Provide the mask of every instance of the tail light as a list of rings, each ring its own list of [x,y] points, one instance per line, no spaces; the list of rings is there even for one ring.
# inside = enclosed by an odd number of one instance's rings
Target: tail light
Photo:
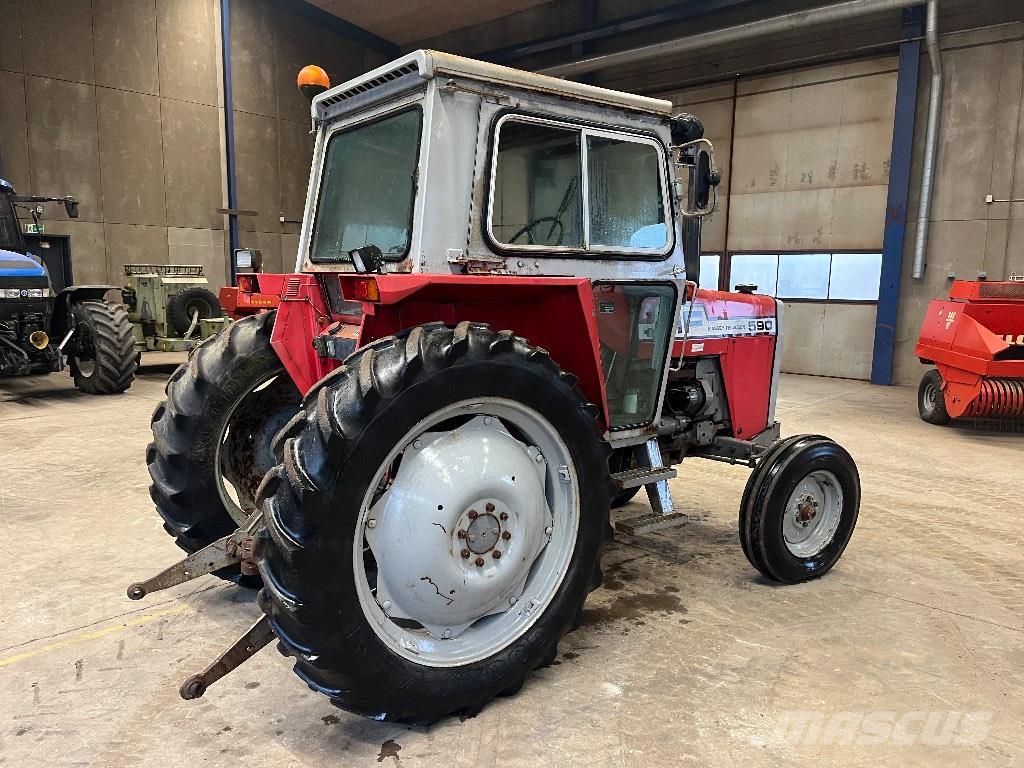
[[[361,278],[353,281],[353,292],[352,299],[360,301],[375,302],[380,299],[379,289],[375,279],[371,278]]]
[[[240,291],[248,293],[253,293],[258,292],[258,285],[256,277],[253,275],[239,275],[237,278],[237,286]]]

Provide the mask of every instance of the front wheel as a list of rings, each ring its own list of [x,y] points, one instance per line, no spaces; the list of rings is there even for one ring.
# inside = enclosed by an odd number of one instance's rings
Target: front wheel
[[[748,480],[740,510],[740,537],[744,552],[751,564],[769,579],[792,584],[824,575],[839,560],[851,537],[858,517],[860,498],[859,474],[852,458],[843,448],[830,439],[815,435],[802,435],[782,441],[768,451]]]
[[[73,342],[73,350],[69,356],[70,368],[75,386],[82,392],[90,394],[113,394],[123,392],[131,386],[138,366],[131,323],[123,306],[105,301],[82,301],[72,305],[72,317],[76,327]]]
[[[580,624],[584,598],[600,581],[599,561],[608,523],[607,450],[593,413],[570,377],[544,352],[508,332],[496,333],[481,325],[463,323],[454,329],[438,325],[417,327],[403,338],[389,337],[360,350],[307,396],[302,415],[285,430],[283,464],[267,477],[260,492],[265,525],[258,552],[276,634],[287,653],[295,658],[295,672],[312,688],[328,695],[338,707],[376,719],[427,724],[456,712],[476,713],[493,696],[518,690],[531,670],[552,661],[560,637]]]

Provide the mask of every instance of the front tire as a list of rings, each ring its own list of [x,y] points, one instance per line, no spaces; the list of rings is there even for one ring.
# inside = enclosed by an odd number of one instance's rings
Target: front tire
[[[608,524],[608,449],[597,428],[596,410],[583,399],[573,376],[562,372],[546,353],[512,334],[465,322],[454,329],[438,325],[416,327],[403,338],[387,337],[358,351],[307,395],[302,414],[282,433],[284,462],[265,479],[261,494],[264,523],[257,555],[275,631],[301,679],[348,712],[390,721],[430,723],[455,712],[474,713],[494,696],[519,690],[530,671],[552,661],[560,638],[580,624],[585,596],[600,583],[600,557]]]
[[[945,402],[942,377],[937,370],[933,369],[926,372],[920,382],[918,392],[918,405],[920,418],[927,423],[935,425],[947,425],[950,421],[950,417],[947,411]]]
[[[859,474],[851,456],[833,440],[817,435],[802,435],[780,441],[767,452],[748,480],[740,510],[740,538],[744,553],[751,564],[770,580],[791,584],[819,577],[832,568],[844,551],[852,535],[859,514],[860,494]]]
[[[276,313],[265,313],[240,320],[193,349],[187,361],[172,374],[166,387],[166,399],[157,406],[152,417],[153,442],[148,446],[146,458],[151,478],[150,494],[167,529],[182,549],[191,553],[234,531],[256,507],[255,497],[262,476],[278,462],[272,449],[272,436],[298,412],[301,396],[269,342]]]
[[[82,392],[90,394],[114,394],[123,392],[130,388],[138,368],[131,323],[123,306],[105,301],[82,301],[72,305],[72,317],[76,326],[75,337],[75,350],[69,357],[70,368],[75,386]]]

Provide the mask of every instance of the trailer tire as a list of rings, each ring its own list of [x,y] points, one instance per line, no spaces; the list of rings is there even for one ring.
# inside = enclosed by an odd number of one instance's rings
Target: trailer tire
[[[749,479],[743,497],[740,515],[740,536],[746,558],[758,571],[771,580],[792,584],[821,576],[833,567],[847,546],[856,524],[860,502],[860,481],[855,462],[843,448],[830,439],[815,434],[788,438],[770,449]]]
[[[931,369],[924,374],[918,387],[918,405],[920,418],[927,423],[935,425],[948,425],[951,420],[946,408],[942,384],[942,378],[937,369]]]
[[[146,459],[151,478],[150,494],[167,531],[184,551],[191,553],[234,531],[246,518],[245,508],[255,508],[257,489],[264,474],[277,463],[272,444],[273,435],[298,412],[301,396],[269,343],[276,313],[271,312],[242,319],[192,349],[186,362],[172,374],[165,388],[166,398],[155,409],[151,421],[153,440],[147,448]],[[217,575],[232,576],[238,572],[237,566]]]
[[[600,558],[608,525],[608,447],[597,426],[597,410],[583,398],[572,375],[562,372],[547,353],[507,331],[494,333],[486,325],[463,322],[454,329],[435,323],[365,345],[306,396],[301,414],[282,431],[284,462],[266,477],[260,492],[264,521],[256,557],[266,586],[261,596],[284,654],[295,658],[295,674],[342,709],[379,720],[429,724],[453,713],[475,714],[494,696],[515,694],[531,671],[552,662],[560,638],[580,625],[585,597],[600,583]],[[424,644],[425,612],[439,611],[449,625],[474,584],[490,584],[530,567],[519,602],[501,593],[495,604],[471,600],[470,619],[451,646],[443,633]],[[461,532],[467,503],[480,507],[490,498],[487,514],[499,515],[507,503],[508,543],[503,532],[495,547],[509,548],[504,559],[488,558],[477,549],[477,563],[457,548],[473,546]],[[549,513],[548,523],[500,495],[505,492],[536,501]],[[459,445],[482,460],[443,463]],[[473,480],[489,472],[501,477],[501,491]],[[542,530],[546,537],[530,561],[530,532]],[[441,473],[436,481],[415,473],[429,469]],[[406,604],[413,609],[397,620],[390,617]],[[414,526],[393,537],[397,521]],[[476,451],[474,441],[487,439],[487,451]],[[545,600],[532,590],[537,583],[546,587]],[[531,489],[536,481],[545,489],[539,498]],[[408,579],[388,576],[409,569]],[[422,588],[422,601],[409,596]]]
[[[89,394],[114,394],[123,392],[130,388],[138,366],[131,323],[123,306],[100,300],[76,302],[71,308],[72,317],[76,327],[76,349],[69,357],[69,366],[76,389]]]
[[[193,314],[198,313],[199,319],[219,318],[223,316],[223,311],[217,296],[203,286],[191,286],[175,293],[168,299],[167,310],[168,321],[175,332],[182,337],[187,333],[192,323]]]

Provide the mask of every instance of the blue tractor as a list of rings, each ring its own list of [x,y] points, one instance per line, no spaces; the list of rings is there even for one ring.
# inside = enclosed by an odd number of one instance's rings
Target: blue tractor
[[[107,285],[71,285],[55,294],[45,267],[29,254],[17,213],[17,206],[29,206],[36,221],[44,203],[62,202],[70,218],[78,217],[78,203],[72,196],[58,198],[17,195],[10,183],[0,178],[0,375],[7,376],[56,372],[69,366],[76,388],[89,394],[109,394],[123,392],[131,386],[138,365],[131,323],[123,305],[107,301],[106,294],[117,288]]]

